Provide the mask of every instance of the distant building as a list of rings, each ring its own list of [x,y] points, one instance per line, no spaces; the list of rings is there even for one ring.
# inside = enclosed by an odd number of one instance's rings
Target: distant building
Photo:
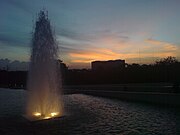
[[[91,64],[92,71],[93,70],[104,70],[102,71],[111,70],[121,70],[125,68],[125,60],[123,60],[117,59],[119,60],[115,60],[101,61],[93,61]]]

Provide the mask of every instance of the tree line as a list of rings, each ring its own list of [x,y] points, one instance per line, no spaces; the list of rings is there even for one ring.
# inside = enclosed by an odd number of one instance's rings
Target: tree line
[[[112,70],[113,69],[101,70],[94,70],[96,71],[89,69],[68,69],[66,65],[59,60],[58,62],[59,62],[61,68],[62,76],[62,81],[63,85],[81,85],[102,84],[114,84],[135,83],[159,83],[163,82],[172,83],[176,86],[176,85],[179,86],[180,78],[180,62],[174,57],[169,56],[171,57],[164,58],[159,60],[152,64],[135,64],[137,63],[131,64],[126,64],[124,68]],[[16,71],[0,70],[0,87],[17,88],[26,88],[26,86],[28,71]]]

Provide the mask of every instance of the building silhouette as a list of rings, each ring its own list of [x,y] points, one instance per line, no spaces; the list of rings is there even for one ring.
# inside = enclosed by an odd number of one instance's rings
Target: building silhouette
[[[93,71],[101,70],[101,71],[116,70],[121,70],[125,68],[125,60],[123,60],[117,59],[119,60],[115,60],[101,61],[94,61],[91,63],[91,67]]]

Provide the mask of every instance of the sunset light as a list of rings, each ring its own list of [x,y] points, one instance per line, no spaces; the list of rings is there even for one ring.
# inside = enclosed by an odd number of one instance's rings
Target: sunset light
[[[1,122],[0,127],[0,135],[91,135],[180,135],[180,0],[0,0],[0,19],[0,118]]]
[[[148,64],[165,57],[172,56],[180,60],[180,42],[179,37],[180,33],[179,26],[180,23],[178,2],[164,1],[157,1],[159,2],[152,1],[147,3],[145,2],[140,2],[141,6],[136,5],[133,1],[118,0],[112,1],[104,0],[103,4],[99,0],[98,2],[86,0],[82,2],[75,2],[69,3],[65,1],[61,3],[60,1],[50,2],[46,2],[48,6],[49,12],[53,17],[53,21],[56,31],[57,42],[60,53],[59,54],[59,58],[71,68],[90,68],[90,62],[97,60],[106,60],[125,59],[127,63],[131,63]],[[8,17],[2,14],[3,21],[0,22],[0,26],[5,26],[10,23],[10,27],[4,27],[0,35],[0,43],[1,49],[0,58],[7,58],[10,60],[19,60],[19,65],[26,66],[20,61],[29,62],[29,33],[32,29],[32,21],[29,21],[29,14],[36,14],[40,7],[41,1],[36,2],[37,7],[32,6],[31,2],[25,3],[31,7],[29,11],[22,14],[18,14],[18,18],[22,18],[19,20],[17,19],[12,21],[16,12],[14,12]],[[14,10],[20,11],[18,7],[14,6]],[[26,25],[20,24],[26,20]],[[3,6],[2,10],[7,10]],[[17,66],[16,62],[14,67],[19,67]],[[67,6],[71,9],[66,9]],[[4,11],[5,14],[8,11]]]

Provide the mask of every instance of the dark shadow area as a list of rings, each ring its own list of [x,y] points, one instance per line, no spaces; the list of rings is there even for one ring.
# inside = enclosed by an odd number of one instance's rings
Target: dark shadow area
[[[147,88],[146,91],[151,92],[154,87],[158,89],[158,92],[164,92],[177,93],[179,92],[180,76],[180,62],[174,57],[168,57],[157,61],[153,64],[148,64],[150,65],[144,64],[143,65],[137,64],[126,64],[124,60],[108,61],[98,61],[92,62],[92,69],[68,69],[65,63],[60,60],[56,61],[58,65],[59,63],[62,76],[63,85],[66,89],[69,86],[77,87],[80,86],[86,86],[86,89],[91,89],[94,84],[97,89],[101,89],[106,90],[111,84],[111,89],[115,90],[128,91],[132,91],[138,87],[139,92],[144,90],[143,86],[151,86]],[[13,88],[26,88],[27,76],[27,71],[16,71],[0,70],[0,87]],[[161,86],[163,83],[163,90],[159,87],[156,86]],[[144,84],[140,87],[136,84]]]

